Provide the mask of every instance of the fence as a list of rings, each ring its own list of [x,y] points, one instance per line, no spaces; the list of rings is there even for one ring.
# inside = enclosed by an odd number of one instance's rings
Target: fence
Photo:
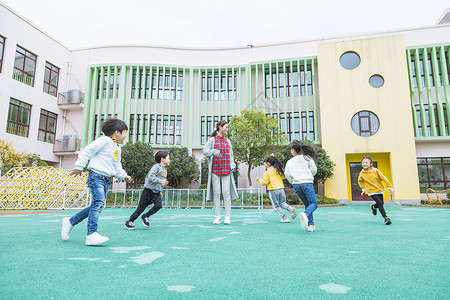
[[[213,200],[206,200],[206,189],[167,189],[163,191],[162,204],[164,208],[213,208]],[[116,190],[112,191],[109,191],[106,201],[106,207],[117,208],[133,208],[137,207],[142,190]],[[238,188],[237,190],[240,197],[232,202],[231,208],[252,208],[263,209],[263,190],[260,188]],[[223,208],[223,201],[221,201],[221,205]]]

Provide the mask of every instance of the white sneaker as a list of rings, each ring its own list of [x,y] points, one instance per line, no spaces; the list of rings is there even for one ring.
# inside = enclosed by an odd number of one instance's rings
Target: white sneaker
[[[95,232],[87,236],[86,237],[86,245],[90,246],[93,245],[99,245],[110,240],[108,239],[110,238],[102,236],[96,232]]]
[[[68,217],[66,217],[62,219],[62,225],[61,236],[63,241],[65,241],[69,240],[70,233],[73,227],[73,226],[70,222],[70,218]]]
[[[294,219],[295,219],[297,214],[295,208],[293,207],[291,207],[290,214],[291,214],[291,218]]]
[[[314,225],[309,225],[307,230],[310,232],[312,232],[316,230]]]
[[[230,218],[230,216],[226,216],[224,221],[224,225],[229,225],[231,223]]]
[[[217,225],[221,223],[221,217],[220,216],[216,216],[213,222],[214,225]]]
[[[303,230],[307,230],[308,226],[308,219],[307,215],[303,212],[302,211],[299,215],[301,223],[301,226]]]
[[[290,223],[290,221],[286,216],[279,221],[282,223]]]

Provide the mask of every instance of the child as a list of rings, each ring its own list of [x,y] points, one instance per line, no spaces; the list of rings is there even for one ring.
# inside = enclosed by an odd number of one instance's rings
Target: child
[[[170,165],[170,158],[168,152],[164,151],[158,151],[155,155],[155,160],[157,163],[153,165],[153,166],[145,178],[145,182],[144,189],[140,198],[139,203],[137,208],[130,217],[128,221],[125,222],[125,228],[128,230],[136,230],[135,226],[133,222],[137,219],[146,208],[148,206],[153,203],[152,208],[145,214],[141,217],[144,227],[149,227],[149,217],[161,209],[162,205],[162,186],[168,185],[166,166]]]
[[[108,119],[103,124],[101,128],[105,136],[100,137],[88,145],[81,151],[75,164],[75,168],[69,172],[69,175],[80,175],[88,162],[89,175],[87,181],[92,197],[92,201],[90,206],[85,208],[70,218],[63,218],[61,236],[64,241],[68,240],[72,228],[86,218],[88,218],[86,242],[86,245],[100,245],[110,239],[97,233],[99,215],[104,206],[112,176],[132,182],[132,178],[122,169],[121,162],[121,149],[119,145],[123,143],[127,136],[128,127],[124,121],[117,119]]]
[[[291,146],[291,153],[293,157],[286,163],[285,175],[287,179],[293,186],[295,191],[305,206],[305,211],[299,214],[302,229],[307,230],[311,232],[315,231],[315,227],[313,219],[313,213],[318,206],[315,191],[313,186],[314,176],[317,172],[317,168],[314,161],[317,157],[316,151],[312,146],[306,145],[298,141],[294,141]]]
[[[287,205],[286,200],[283,181],[284,177],[284,167],[282,163],[273,155],[264,159],[264,165],[267,170],[261,180],[258,176],[256,179],[260,185],[266,185],[269,192],[269,197],[271,201],[273,208],[282,218],[280,221],[282,223],[289,223],[290,221],[287,217],[282,208],[288,210],[290,213],[293,220],[296,216],[296,211],[294,207]]]
[[[385,220],[385,225],[389,225],[393,222],[388,218],[384,208],[383,194],[386,190],[382,183],[383,181],[386,185],[388,190],[393,194],[393,186],[379,170],[373,166],[372,158],[368,156],[362,158],[361,163],[363,170],[361,170],[358,180],[359,185],[362,190],[361,196],[365,193],[369,196],[375,201],[375,205],[370,205],[373,215],[377,215],[377,207],[380,212],[382,216]]]

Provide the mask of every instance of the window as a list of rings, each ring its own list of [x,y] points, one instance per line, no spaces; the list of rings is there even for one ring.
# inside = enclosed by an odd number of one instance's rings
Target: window
[[[339,61],[342,67],[348,70],[351,70],[356,68],[359,66],[360,62],[361,61],[359,56],[356,52],[350,51],[348,51],[341,55]]]
[[[182,118],[181,116],[177,116],[176,128],[176,132],[175,141],[177,145],[181,145],[182,143],[182,134],[181,136],[182,128]]]
[[[236,96],[237,76],[236,72],[223,70],[219,71],[217,70],[213,72],[208,72],[203,71],[202,74],[201,88],[202,88],[201,100],[203,101],[222,100],[220,101],[236,100]]]
[[[142,134],[142,141],[146,143],[154,144],[166,144],[175,145],[173,144],[181,145],[182,137],[181,131],[182,129],[182,116],[170,115],[154,115],[130,114],[129,135],[129,141],[136,141],[140,140]],[[136,119],[136,129],[134,126],[134,122]],[[141,124],[143,128],[141,132]],[[143,119],[143,124],[141,123]]]
[[[37,56],[19,46],[17,46],[16,50],[14,67],[13,74],[13,78],[28,85],[34,86],[35,69],[36,65]]]
[[[20,135],[18,136],[28,137],[29,127],[29,123],[31,111],[31,105],[15,99],[11,98],[9,107],[8,116],[7,127],[6,132],[11,134]]]
[[[1,74],[2,68],[3,58],[5,42],[5,38],[2,36],[0,36],[0,72]]]
[[[137,69],[134,67],[132,77],[131,98],[136,99],[147,99],[151,98],[154,99],[177,100],[183,100],[183,69],[173,68],[171,73],[169,68],[163,70],[159,70],[158,77],[155,69],[152,73],[149,69],[146,69],[145,88],[144,83],[143,69],[139,69],[139,74],[137,77]]]
[[[116,82],[116,93],[115,97],[118,98],[119,94],[120,78],[120,69],[117,70],[117,77],[115,77],[115,74],[113,69],[109,74],[106,68],[104,71],[103,80],[103,99],[107,99],[107,92],[109,88],[109,99],[113,99],[114,93],[114,79]],[[100,90],[102,82],[101,81],[101,72],[99,71],[97,79],[97,99],[101,98],[100,97]]]
[[[423,104],[424,109],[423,113],[425,120],[425,129],[422,123],[421,112],[420,105],[415,105],[416,118],[416,122],[418,129],[419,137],[426,136],[432,136],[431,129],[430,115],[429,108],[429,104]],[[433,109],[436,126],[436,131],[438,136],[441,136],[440,123],[441,122],[438,113],[437,105],[435,102],[433,105]],[[442,106],[444,118],[445,128],[445,134],[441,135],[449,135],[449,126],[447,117],[447,112],[445,103],[443,103]],[[426,135],[424,131],[426,130]]]
[[[434,158],[417,158],[419,181],[420,186],[420,190],[423,194],[428,187],[429,188],[440,190],[448,189],[450,186],[450,157],[436,157]]]
[[[265,69],[265,97],[268,98],[286,97],[311,95],[313,94],[312,83],[312,66],[307,64],[307,71],[304,70],[304,66],[300,66],[300,72],[298,72],[298,67],[296,66],[291,69],[289,65],[285,69],[281,68]]]
[[[378,130],[379,128],[379,120],[377,116],[371,112],[367,111],[360,111],[353,116],[351,122],[351,127],[354,132],[359,135],[363,137],[366,137],[374,135]]]
[[[41,109],[39,125],[38,140],[50,143],[54,143],[55,139],[56,131],[57,119],[57,115],[51,112]]]
[[[201,134],[200,139],[201,137],[200,142],[203,146],[206,142],[210,136],[211,134],[215,129],[216,124],[221,120],[225,120],[230,123],[232,116],[217,116],[211,117],[213,116],[207,116],[205,119],[205,116],[201,116],[201,121],[200,126],[201,126],[200,130]]]
[[[279,113],[280,125],[281,134],[285,134],[289,141],[300,140],[308,140],[313,141],[315,140],[314,121],[314,111],[302,111],[301,113],[295,112]],[[271,117],[278,118],[278,113],[273,113]],[[266,117],[270,117],[270,114],[266,114]]]
[[[59,72],[60,69],[53,65],[47,62],[46,62],[44,78],[44,84],[43,91],[51,95],[56,97],[57,95]]]
[[[384,80],[382,76],[378,75],[374,75],[369,78],[369,83],[372,87],[377,88],[379,88],[383,86],[384,84]]]

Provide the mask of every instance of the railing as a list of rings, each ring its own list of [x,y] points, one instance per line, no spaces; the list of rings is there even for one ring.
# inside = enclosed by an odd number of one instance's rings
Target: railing
[[[206,200],[206,189],[165,189],[163,192],[162,204],[164,208],[213,208],[213,200]],[[106,206],[113,208],[134,208],[138,205],[140,197],[142,193],[142,189],[134,190],[110,190],[106,200]],[[263,209],[263,190],[259,188],[237,188],[239,198],[235,200],[232,200],[231,207],[234,208],[252,208]],[[223,208],[223,199],[220,204]]]
[[[27,137],[28,135],[28,126],[8,121],[7,123],[7,127],[6,132],[12,134],[18,135],[23,137]]]
[[[30,86],[33,86],[34,82],[34,77],[23,72],[19,70],[15,69],[13,71],[13,79],[17,80],[26,84]]]

